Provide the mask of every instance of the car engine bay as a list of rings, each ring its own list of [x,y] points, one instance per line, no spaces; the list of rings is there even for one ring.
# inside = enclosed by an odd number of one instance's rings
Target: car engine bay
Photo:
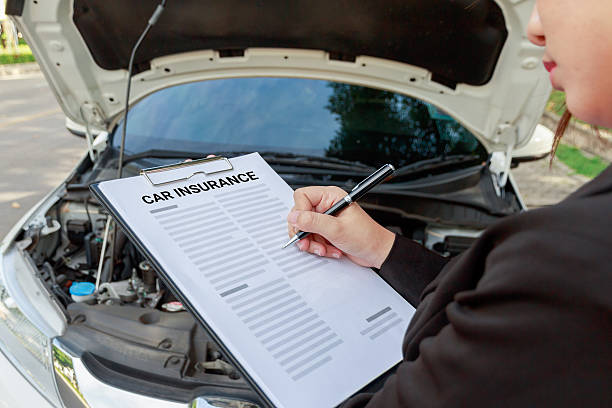
[[[108,384],[150,396],[186,402],[205,391],[237,396],[256,403],[258,398],[245,379],[223,356],[220,348],[162,281],[155,270],[119,227],[106,228],[109,216],[90,194],[89,185],[94,182],[114,178],[116,158],[109,151],[94,163],[86,157],[67,181],[58,200],[44,216],[45,223],[28,225],[17,242],[36,267],[41,280],[65,312],[68,328],[61,341],[83,354],[83,361],[94,375]],[[475,216],[460,229],[445,221],[439,214],[450,214],[454,204],[437,200],[421,192],[420,197],[395,195],[390,198],[374,194],[362,204],[375,219],[395,232],[410,237],[447,256],[453,256],[466,249],[486,225],[505,214],[484,214],[473,208]],[[484,170],[480,169],[455,185],[458,192],[492,181],[481,174]],[[75,283],[88,285],[97,289],[83,294],[70,289]],[[392,207],[391,200],[412,203],[401,209]],[[137,175],[138,165],[134,164],[126,168],[126,175]],[[457,212],[458,216],[469,218],[468,209],[460,208]],[[106,235],[109,245],[102,251]],[[290,183],[294,188],[300,183]]]

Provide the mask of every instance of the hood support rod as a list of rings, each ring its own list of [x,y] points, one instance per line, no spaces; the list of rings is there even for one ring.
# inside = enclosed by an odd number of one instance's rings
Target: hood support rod
[[[79,106],[79,112],[82,119],[85,125],[85,138],[87,142],[87,145],[89,156],[92,162],[95,162],[96,157],[96,153],[93,146],[94,141],[94,137],[91,128],[91,123],[94,123],[100,126],[101,118],[100,112],[96,105],[87,103],[87,102]]]
[[[120,150],[119,157],[117,178],[122,178],[123,163],[128,115],[129,105],[129,100],[133,70],[134,57],[139,47],[151,28],[158,20],[164,10],[167,0],[161,0],[161,2],[157,7],[151,17],[148,21],[147,25],[132,49],[128,66],[128,74],[126,90],[124,115]]]
[[[153,25],[156,23],[164,10],[167,0],[161,0],[161,2],[156,8],[150,19],[148,21],[147,25],[135,44],[132,50],[128,66],[128,73],[126,90],[124,116],[122,129],[122,133],[118,165],[117,178],[122,178],[125,144],[129,105],[129,100],[133,70],[134,57],[140,45]],[[116,240],[117,234],[113,234],[112,243],[110,247],[111,256],[110,265],[110,276],[112,277],[114,273],[114,252],[116,244]]]

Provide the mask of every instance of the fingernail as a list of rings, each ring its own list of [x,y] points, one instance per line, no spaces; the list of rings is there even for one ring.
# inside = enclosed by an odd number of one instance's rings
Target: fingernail
[[[300,250],[303,251],[305,248],[305,244],[306,246],[305,242],[302,241],[298,241],[297,245]]]
[[[299,215],[298,211],[292,211],[288,214],[287,218],[288,222],[292,224],[295,224],[297,221],[298,213]]]
[[[318,249],[317,249],[313,251],[315,252],[314,253],[319,256],[321,256],[321,251]]]
[[[341,254],[337,252],[333,252],[332,255],[333,258],[339,259],[341,256]]]

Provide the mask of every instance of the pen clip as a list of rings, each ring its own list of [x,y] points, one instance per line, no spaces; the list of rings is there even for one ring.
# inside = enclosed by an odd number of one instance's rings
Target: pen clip
[[[379,173],[380,173],[389,167],[390,169],[394,171],[394,167],[388,164],[385,164],[380,168],[360,182],[351,189],[351,193],[352,192],[356,190],[362,185],[372,179],[377,177]]]
[[[363,184],[364,181],[362,181],[360,182],[351,189],[351,192],[355,191],[359,186]]]

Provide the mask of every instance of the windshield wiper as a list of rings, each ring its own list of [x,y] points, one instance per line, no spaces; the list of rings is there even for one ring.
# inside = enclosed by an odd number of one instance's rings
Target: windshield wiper
[[[260,151],[259,154],[270,164],[285,165],[289,166],[313,168],[324,169],[349,170],[353,171],[358,170],[366,172],[375,170],[375,168],[357,161],[351,161],[330,157],[319,156],[272,151]],[[218,152],[215,154],[234,156],[252,153],[250,152],[240,152],[230,151],[228,152]]]
[[[430,159],[423,160],[412,163],[397,169],[393,175],[394,178],[410,175],[426,171],[438,169],[455,165],[478,161],[482,159],[477,155],[451,155],[449,156],[441,156]]]
[[[198,158],[200,154],[192,151],[180,151],[168,150],[156,149],[152,149],[128,156],[124,158],[123,163],[124,165],[130,162],[146,158],[173,159],[190,159]]]
[[[283,164],[295,166],[319,168],[325,169],[354,170],[359,169],[365,171],[371,171],[376,169],[372,166],[366,165],[356,161],[350,161],[334,158],[281,152],[267,151],[261,151],[260,154],[269,164]],[[133,161],[145,158],[176,159],[185,159],[190,158],[194,159],[202,157],[203,153],[191,151],[180,151],[156,149],[152,149],[128,156],[124,160],[124,164]],[[252,153],[249,151],[215,151],[210,154],[231,157]]]
[[[259,154],[271,165],[283,166],[277,169],[280,173],[315,174],[326,174],[324,170],[335,170],[333,175],[366,175],[374,171],[375,167],[366,165],[362,163],[327,157],[306,155],[290,153],[269,151],[263,151]],[[394,172],[393,179],[422,172],[481,160],[479,155],[451,155],[449,156],[441,156],[415,162],[399,168]],[[153,149],[128,156],[124,158],[124,164],[144,158],[175,159],[194,159],[203,156],[201,152]],[[215,151],[214,154],[230,157],[244,155],[252,152],[231,151],[223,152]]]
[[[376,169],[375,168],[359,162],[348,161],[335,158],[268,151],[261,151],[260,154],[267,163],[273,166],[278,173],[283,174],[305,174],[339,176],[366,176]],[[134,161],[147,158],[168,159],[194,159],[202,157],[204,153],[189,151],[182,151],[155,149],[145,151],[131,155],[124,158],[124,165]],[[252,153],[249,151],[230,151],[224,152],[218,151],[214,151],[210,153],[221,156],[232,157]]]

